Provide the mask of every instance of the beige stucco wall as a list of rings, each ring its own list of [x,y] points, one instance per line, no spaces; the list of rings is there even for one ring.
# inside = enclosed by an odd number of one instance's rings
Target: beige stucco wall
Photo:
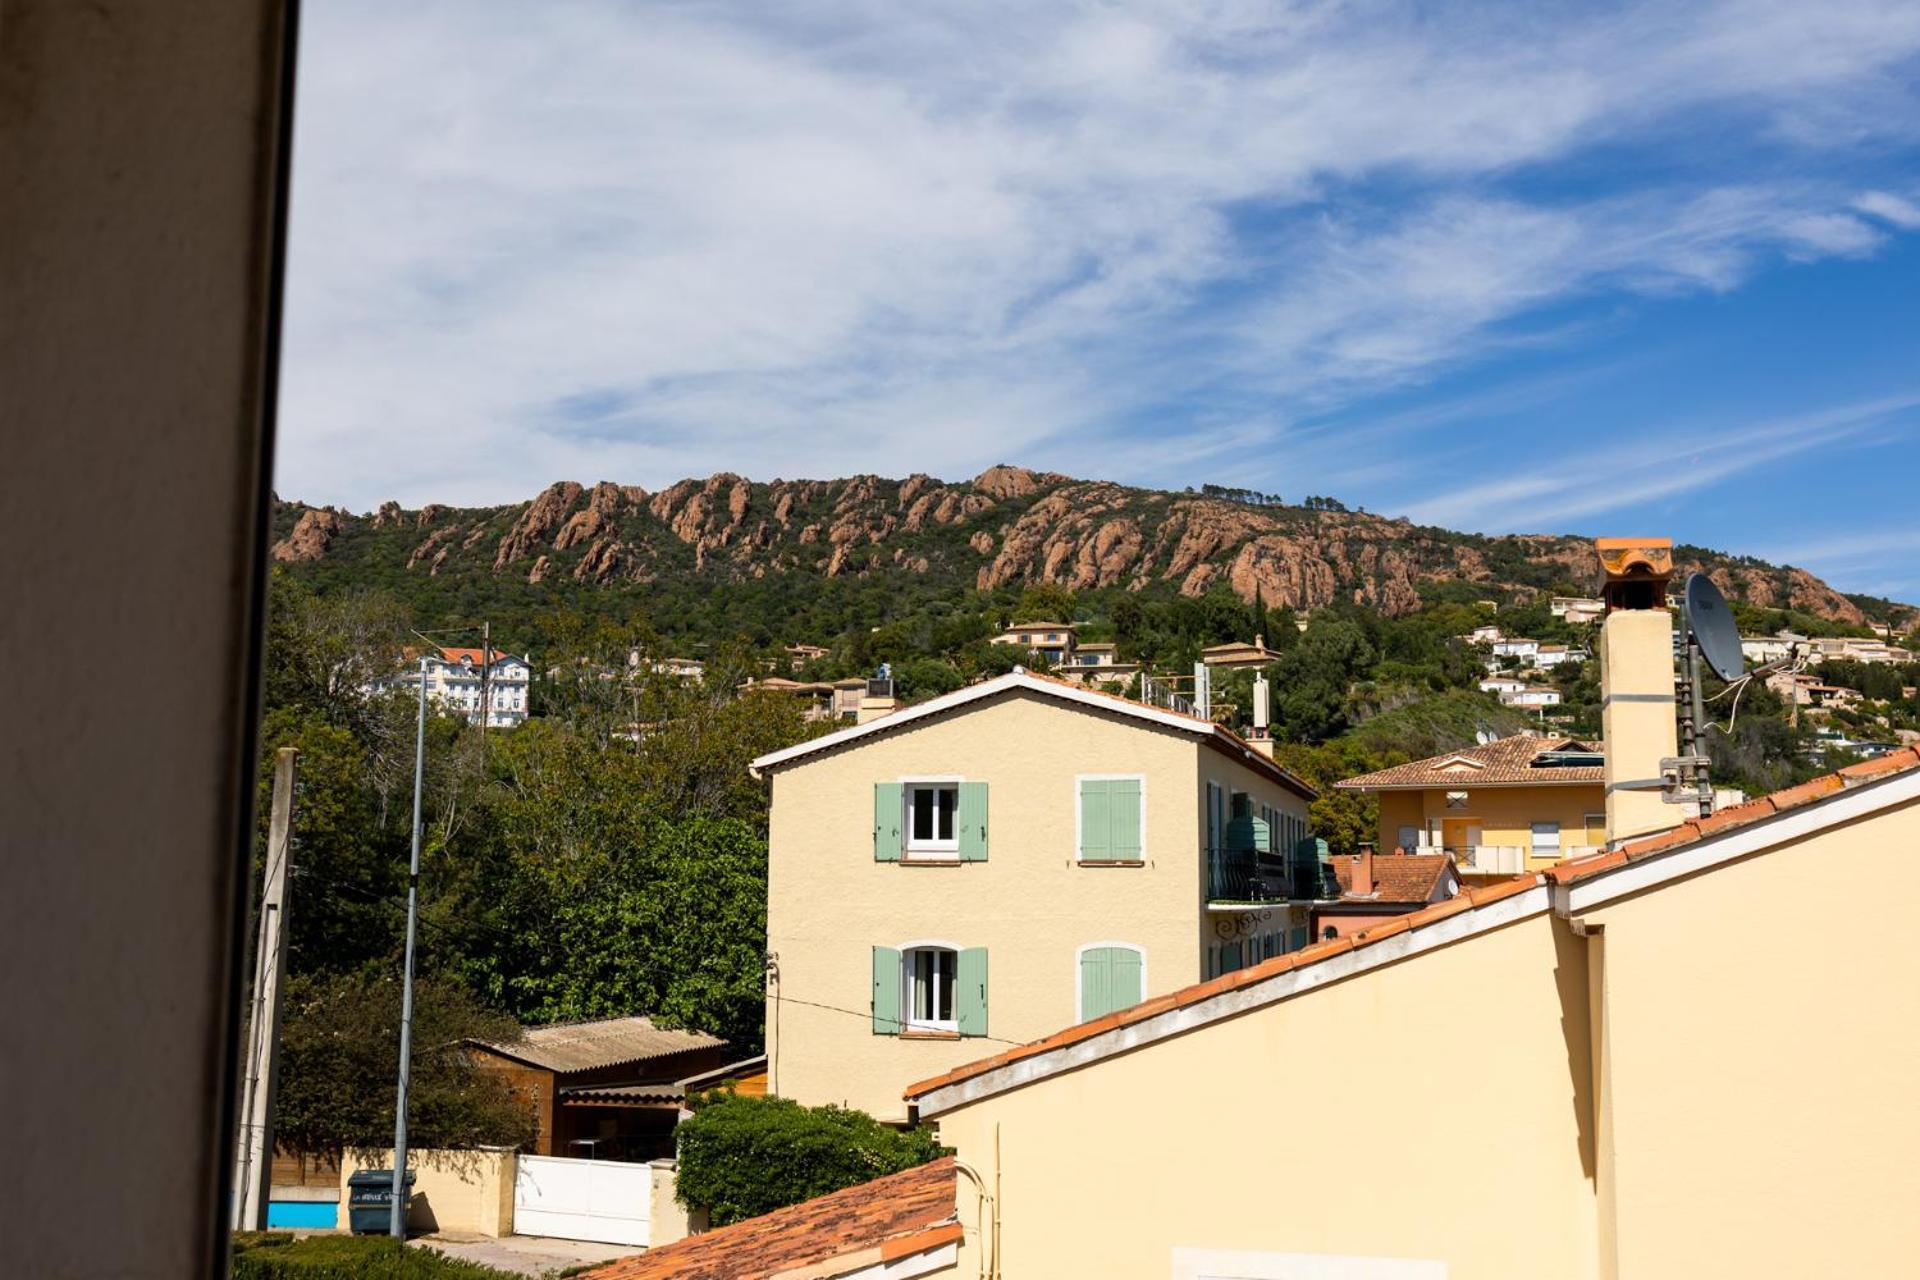
[[[1084,1276],[1166,1280],[1175,1247],[1446,1260],[1450,1280],[1544,1276],[1573,1280],[1593,1276],[1591,1154],[1582,1120],[1589,1073],[1583,944],[1563,926],[1543,915],[939,1116],[940,1137],[992,1181],[997,1125],[1005,1280]],[[971,1235],[953,1275],[976,1275],[978,1258]],[[961,1190],[961,1218],[972,1221],[972,1192]]]
[[[1012,1044],[1038,1038],[1077,1022],[1078,948],[1091,943],[1125,942],[1145,948],[1145,994],[1150,996],[1201,980],[1204,881],[1198,756],[1218,754],[1182,732],[1017,691],[773,770],[768,929],[779,977],[767,1008],[771,1092],[812,1104],[841,1102],[891,1120],[905,1119],[904,1087]],[[990,1038],[935,1040],[875,1036],[870,1027],[871,947],[932,941],[988,949]],[[905,778],[952,775],[989,784],[988,859],[956,867],[875,862],[872,847],[873,785]],[[1076,860],[1077,776],[1083,774],[1145,775],[1145,867],[1087,867]],[[1304,814],[1303,799],[1221,756],[1215,773],[1263,801]]]
[[[474,1234],[495,1237],[512,1234],[516,1155],[512,1150],[490,1149],[462,1151],[428,1149],[408,1152],[408,1169],[414,1176],[408,1221],[410,1231]],[[350,1181],[353,1174],[365,1168],[392,1169],[392,1152],[357,1152],[348,1149],[342,1156],[339,1223],[344,1228],[349,1220]]]
[[[1620,1276],[1887,1276],[1912,1273],[1920,1254],[1920,1129],[1920,936],[1910,918],[1920,892],[1920,803],[1911,805],[1588,914],[1603,927],[1608,1120]],[[1814,908],[1828,894],[1845,897],[1842,914]]]
[[[1413,826],[1431,832],[1436,845],[1443,833],[1442,820],[1465,820],[1482,826],[1481,844],[1518,847],[1531,851],[1531,824],[1536,821],[1559,821],[1561,857],[1569,856],[1591,844],[1604,843],[1604,830],[1593,832],[1601,839],[1589,839],[1586,818],[1593,814],[1604,829],[1604,788],[1600,783],[1577,786],[1474,787],[1469,775],[1452,787],[1414,791],[1386,791],[1379,793],[1380,810],[1379,847],[1389,849],[1400,843],[1400,827]],[[1452,810],[1445,803],[1448,789],[1468,792],[1467,807]],[[1559,858],[1534,858],[1530,851],[1525,859],[1528,871],[1552,866]]]
[[[669,1157],[650,1162],[651,1177],[649,1231],[650,1246],[657,1248],[708,1230],[708,1211],[703,1208],[690,1210],[677,1200],[677,1161]]]

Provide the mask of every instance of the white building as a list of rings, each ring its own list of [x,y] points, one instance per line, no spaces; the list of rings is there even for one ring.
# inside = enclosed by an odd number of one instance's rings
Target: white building
[[[486,687],[486,726],[502,728],[518,726],[527,720],[531,667],[527,658],[495,650],[489,671],[481,649],[441,647],[432,650],[406,652],[400,672],[382,686],[416,690],[421,677],[420,662],[425,659],[426,694],[450,714],[460,715],[477,724],[481,721],[483,681]]]
[[[1528,681],[1513,675],[1490,675],[1479,682],[1478,688],[1482,691],[1496,694],[1504,700],[1507,695],[1518,693],[1528,687]]]
[[[1600,620],[1605,615],[1605,604],[1600,599],[1556,596],[1550,600],[1550,612],[1553,617],[1563,619],[1572,624],[1588,623]]]
[[[1563,700],[1558,689],[1549,686],[1527,685],[1517,690],[1498,695],[1501,702],[1508,706],[1527,708],[1542,708],[1559,706]]]

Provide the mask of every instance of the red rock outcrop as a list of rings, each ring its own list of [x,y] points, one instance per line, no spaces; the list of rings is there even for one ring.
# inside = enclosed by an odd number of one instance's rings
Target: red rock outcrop
[[[285,563],[301,563],[317,560],[323,556],[332,542],[344,530],[343,514],[330,508],[309,508],[302,513],[288,537],[275,544],[270,553],[275,560]]]

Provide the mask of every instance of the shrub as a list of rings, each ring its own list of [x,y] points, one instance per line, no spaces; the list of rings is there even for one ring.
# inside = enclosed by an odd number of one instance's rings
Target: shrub
[[[683,1205],[708,1208],[713,1226],[731,1223],[929,1162],[944,1153],[929,1129],[892,1130],[864,1112],[831,1106],[808,1108],[790,1099],[749,1097],[720,1092],[693,1099],[694,1115],[679,1128],[677,1194]]]
[[[502,1280],[513,1273],[452,1258],[428,1248],[406,1246],[388,1237],[314,1236],[298,1239],[283,1233],[237,1234],[233,1239],[231,1280]]]

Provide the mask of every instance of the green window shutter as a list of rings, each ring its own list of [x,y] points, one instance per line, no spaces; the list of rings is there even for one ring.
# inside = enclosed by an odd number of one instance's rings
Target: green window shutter
[[[1141,781],[1137,779],[1121,779],[1108,782],[1111,857],[1120,860],[1141,860],[1143,852],[1141,822],[1142,815],[1141,794]]]
[[[984,782],[962,782],[959,786],[959,856],[961,861],[983,861],[987,859],[988,785]]]
[[[1081,1003],[1080,1018],[1082,1022],[1093,1020],[1111,1011],[1110,997],[1112,973],[1109,948],[1089,948],[1081,953],[1080,970]]]
[[[1128,948],[1111,948],[1112,984],[1111,998],[1113,1010],[1124,1009],[1140,1003],[1144,997],[1142,978],[1143,958],[1141,952]]]
[[[1105,860],[1112,857],[1109,783],[1104,780],[1081,780],[1080,785],[1080,844],[1079,855],[1082,860]]]
[[[1142,961],[1140,953],[1128,947],[1094,947],[1081,952],[1081,1021],[1088,1021],[1140,1003],[1142,997]]]
[[[872,1032],[877,1035],[892,1035],[900,1032],[902,962],[900,953],[897,949],[875,946],[872,950]]]
[[[876,861],[898,862],[901,858],[904,811],[903,806],[903,786],[898,783],[876,783],[874,787],[874,856]]]
[[[967,948],[958,953],[955,1000],[957,1028],[961,1036],[986,1036],[988,1027],[988,969],[986,948]]]

